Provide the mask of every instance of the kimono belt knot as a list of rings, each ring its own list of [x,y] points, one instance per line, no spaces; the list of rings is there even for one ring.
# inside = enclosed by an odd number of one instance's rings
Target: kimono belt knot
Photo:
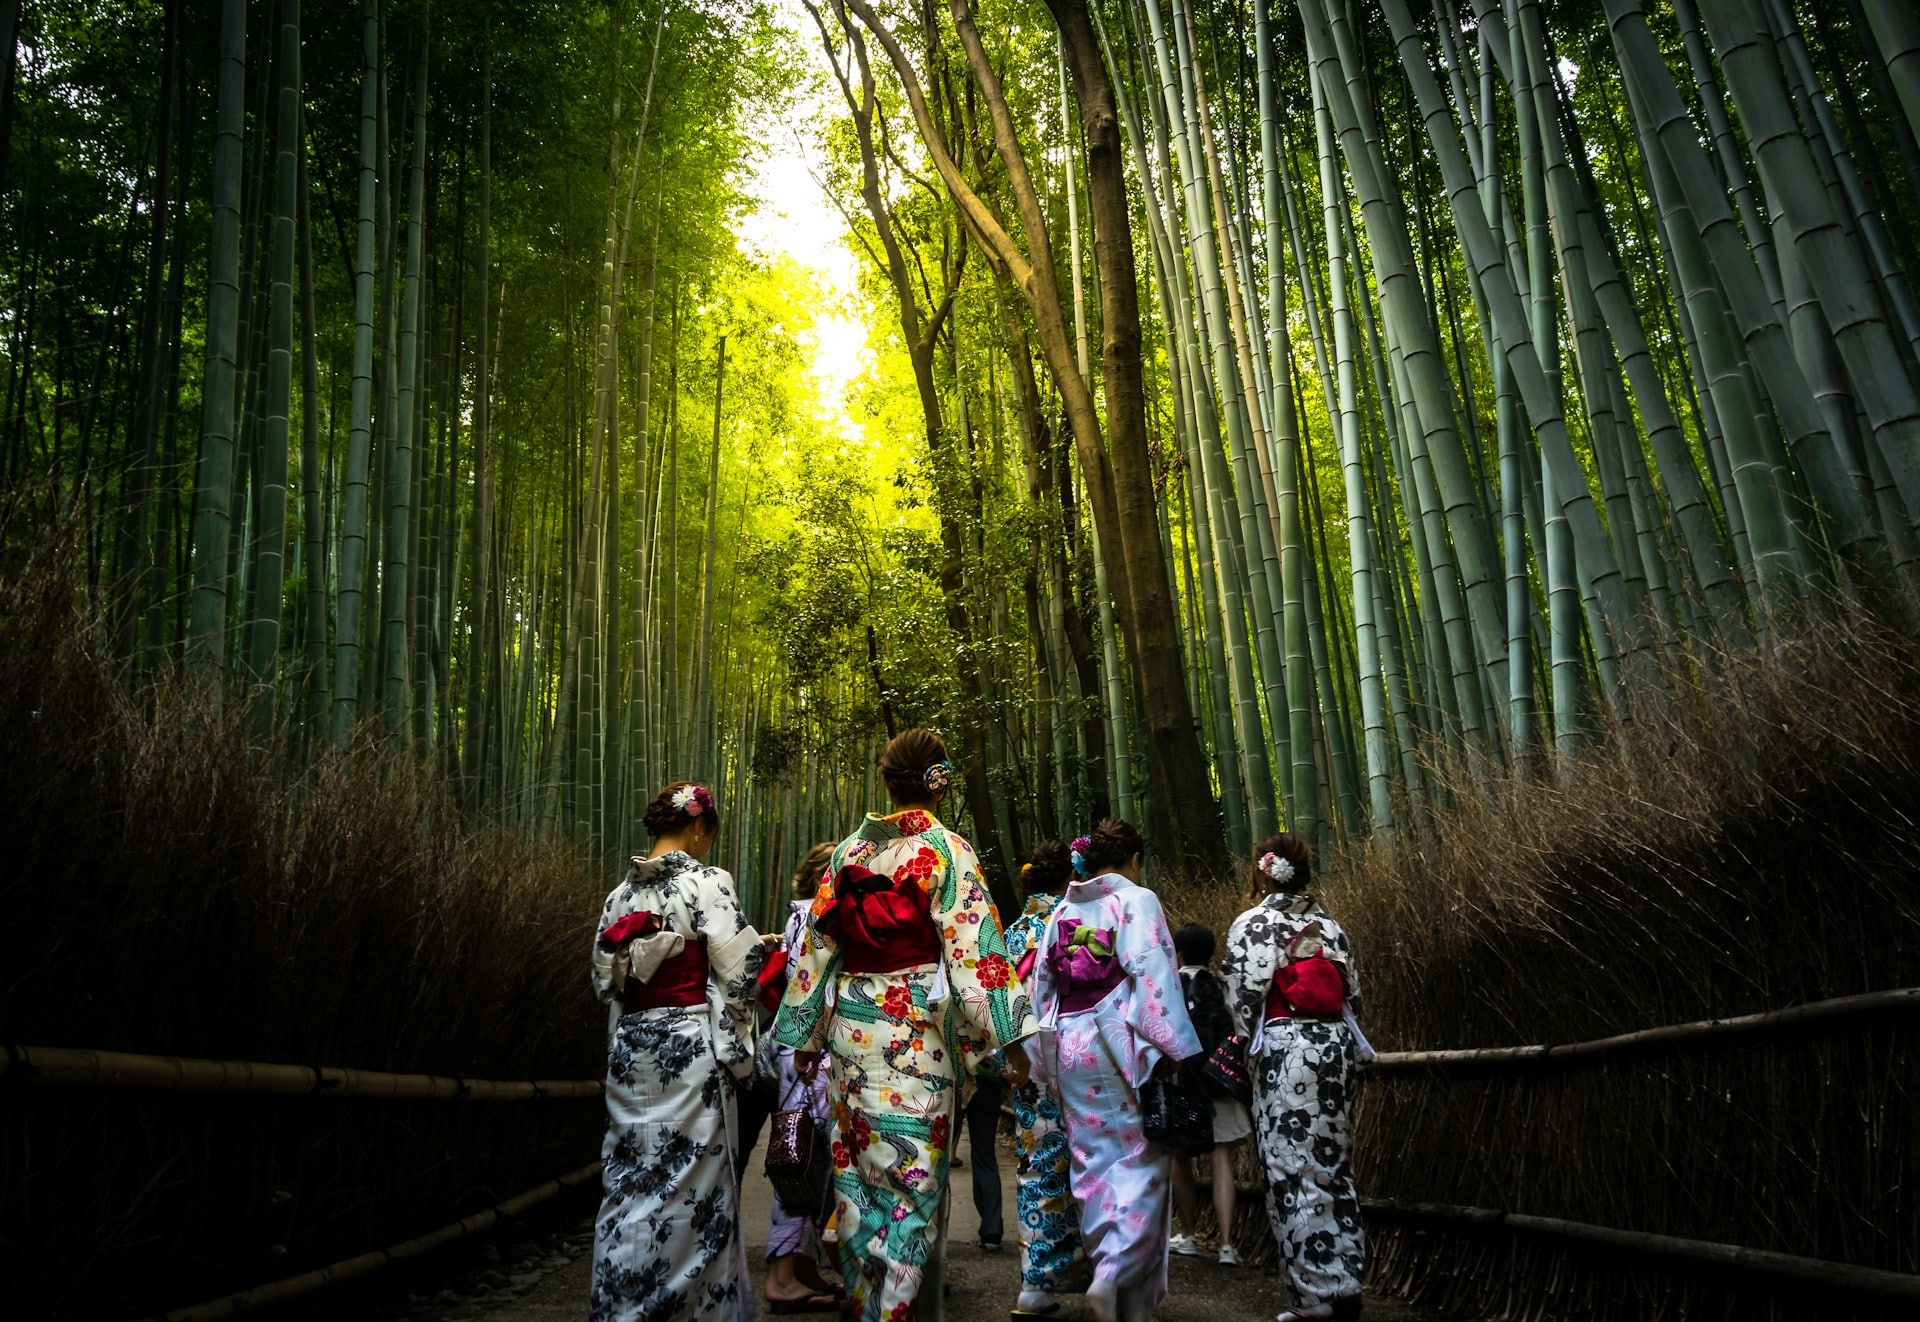
[[[1047,957],[1052,972],[1061,984],[1060,1011],[1074,1013],[1095,1005],[1127,977],[1114,954],[1114,929],[1098,929],[1071,918],[1061,920]]]

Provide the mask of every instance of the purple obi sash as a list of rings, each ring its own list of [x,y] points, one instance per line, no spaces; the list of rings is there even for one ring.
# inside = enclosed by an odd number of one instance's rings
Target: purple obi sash
[[[1047,955],[1049,966],[1060,987],[1058,1010],[1064,1014],[1079,1013],[1095,1006],[1128,977],[1114,953],[1114,929],[1098,929],[1064,917],[1058,925]]]

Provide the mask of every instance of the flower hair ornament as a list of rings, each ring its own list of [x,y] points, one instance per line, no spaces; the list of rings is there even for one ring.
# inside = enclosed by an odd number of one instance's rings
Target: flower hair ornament
[[[697,818],[712,810],[714,803],[712,793],[703,785],[686,785],[675,791],[670,800],[673,807],[691,818]]]
[[[1296,869],[1290,861],[1272,852],[1268,852],[1261,857],[1257,865],[1260,871],[1274,882],[1284,884],[1292,880],[1296,874]]]
[[[952,783],[954,768],[950,761],[943,760],[926,767],[922,774],[923,781],[928,791],[938,794],[948,789]]]
[[[1087,869],[1086,855],[1092,844],[1090,837],[1080,835],[1072,841],[1070,847],[1070,859],[1074,873],[1078,876],[1085,876]]]

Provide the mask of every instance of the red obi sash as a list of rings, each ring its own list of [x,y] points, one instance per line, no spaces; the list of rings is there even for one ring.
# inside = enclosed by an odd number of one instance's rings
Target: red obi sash
[[[892,973],[939,961],[941,953],[940,935],[933,922],[925,893],[911,875],[895,880],[856,864],[845,864],[834,880],[835,895],[831,906],[817,920],[818,928],[836,942],[842,958],[842,970],[849,973]]]
[[[776,1013],[785,991],[790,955],[784,948],[771,951],[756,980],[756,998],[759,1005],[769,1013]]]
[[[1058,1012],[1069,1014],[1082,1012],[1095,1006],[1127,977],[1115,954],[1114,929],[1097,929],[1071,918],[1063,918],[1057,926],[1054,940],[1047,952],[1049,966],[1060,986]]]
[[[1276,972],[1265,1001],[1265,1016],[1269,1019],[1305,1018],[1332,1019],[1341,1017],[1345,995],[1344,980],[1338,965],[1321,953],[1283,965]]]
[[[706,1005],[709,974],[709,961],[704,938],[692,938],[680,953],[663,961],[652,977],[644,983],[629,979],[621,998],[623,1012],[628,1013],[671,1006],[686,1007]]]
[[[709,963],[704,938],[689,938],[680,952],[662,961],[650,978],[643,982],[629,976],[620,997],[623,1014],[671,1006],[684,1007],[700,1006],[706,1004]],[[638,911],[622,916],[601,933],[600,941],[609,948],[615,948],[630,940],[652,936],[665,930],[662,916],[650,911]]]

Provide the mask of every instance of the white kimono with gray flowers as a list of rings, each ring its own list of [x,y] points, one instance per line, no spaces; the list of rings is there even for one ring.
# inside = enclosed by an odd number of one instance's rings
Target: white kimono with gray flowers
[[[741,911],[730,875],[675,850],[656,859],[634,859],[626,880],[609,895],[596,932],[591,971],[595,992],[610,1008],[609,1066],[605,1085],[609,1124],[603,1147],[604,1199],[596,1219],[590,1322],[667,1322],[668,1318],[744,1321],[754,1316],[733,1168],[733,1079],[752,1069],[755,978],[765,959],[765,947]],[[622,1012],[618,999],[630,971],[638,975],[651,961],[647,943],[670,951],[681,943],[704,942],[708,963],[707,1004]],[[608,948],[596,936],[622,917],[643,911],[661,915],[661,935]]]
[[[1325,956],[1339,966],[1349,1005],[1358,998],[1358,982],[1350,941],[1309,895],[1270,894],[1235,920],[1226,938],[1222,977],[1238,1023],[1258,1044],[1249,1054],[1256,1139],[1267,1177],[1269,1213],[1295,1307],[1308,1307],[1360,1293],[1366,1249],[1351,1161],[1351,1112],[1357,1042],[1347,1020],[1338,1019],[1266,1017],[1266,1000],[1289,943],[1311,923],[1319,922]]]

